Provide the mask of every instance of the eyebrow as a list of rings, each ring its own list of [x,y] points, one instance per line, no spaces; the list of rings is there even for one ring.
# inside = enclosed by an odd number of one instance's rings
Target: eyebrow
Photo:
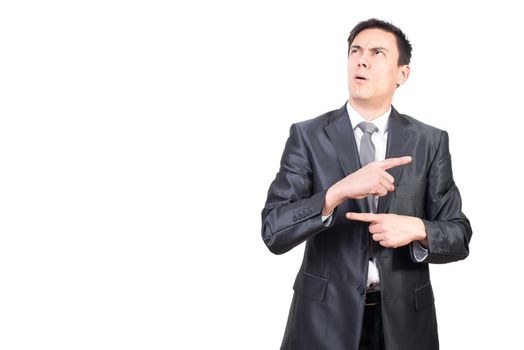
[[[387,48],[383,47],[374,47],[367,50],[372,51],[378,51],[380,50],[388,52],[390,51]],[[357,45],[352,45],[350,49],[354,49],[362,50],[363,48],[361,46]]]

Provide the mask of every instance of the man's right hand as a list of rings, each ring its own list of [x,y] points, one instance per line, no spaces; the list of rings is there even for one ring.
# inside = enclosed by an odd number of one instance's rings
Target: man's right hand
[[[385,170],[398,166],[410,163],[412,160],[411,155],[397,158],[390,158],[380,161],[374,161],[342,179],[329,188],[326,194],[322,215],[327,215],[333,211],[340,203],[347,199],[357,199],[364,198],[370,195],[379,196],[383,196],[395,189],[394,184],[394,178]]]

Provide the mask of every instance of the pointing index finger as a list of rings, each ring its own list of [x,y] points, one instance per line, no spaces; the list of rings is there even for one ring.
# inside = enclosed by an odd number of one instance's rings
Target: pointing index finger
[[[411,162],[413,157],[409,156],[404,156],[402,157],[394,158],[390,158],[380,161],[380,167],[384,170],[385,170],[398,166],[407,164]]]
[[[358,221],[367,222],[369,223],[374,222],[377,220],[378,214],[370,213],[362,213],[348,212],[346,215],[347,219]]]

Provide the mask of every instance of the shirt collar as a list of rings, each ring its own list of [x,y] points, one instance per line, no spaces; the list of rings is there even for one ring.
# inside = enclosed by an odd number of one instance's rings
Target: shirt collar
[[[388,124],[389,116],[391,112],[391,107],[383,114],[371,121],[378,129],[377,133],[383,134],[388,131]],[[347,111],[352,125],[354,130],[357,128],[359,123],[363,121],[367,121],[363,116],[354,109],[348,101],[346,104]]]

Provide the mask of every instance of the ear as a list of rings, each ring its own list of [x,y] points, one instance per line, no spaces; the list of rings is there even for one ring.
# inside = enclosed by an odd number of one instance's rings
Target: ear
[[[398,73],[397,82],[396,80],[397,87],[403,84],[408,78],[410,73],[410,69],[409,65],[404,65],[400,67]]]

